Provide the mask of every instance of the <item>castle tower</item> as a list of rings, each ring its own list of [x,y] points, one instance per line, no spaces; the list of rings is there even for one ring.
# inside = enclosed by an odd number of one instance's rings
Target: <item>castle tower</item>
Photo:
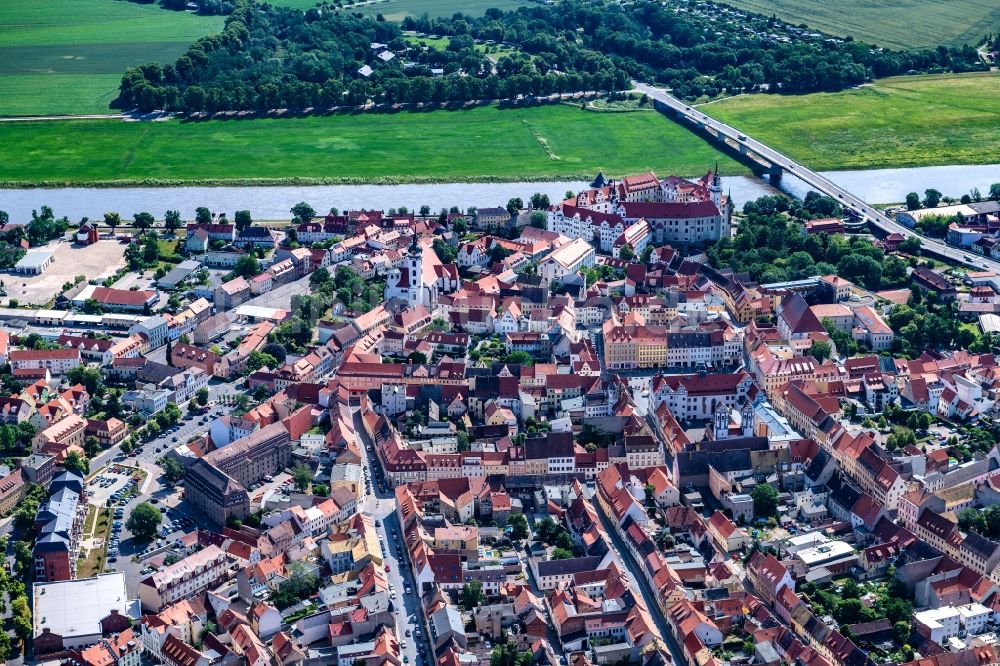
[[[721,178],[718,171],[718,164],[717,161],[713,172],[712,181],[709,190],[712,201],[720,212],[724,212],[721,205],[722,187]]]

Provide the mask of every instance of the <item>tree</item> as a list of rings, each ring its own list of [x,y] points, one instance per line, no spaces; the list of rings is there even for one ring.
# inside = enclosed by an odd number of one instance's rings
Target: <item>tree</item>
[[[898,247],[899,251],[907,254],[915,256],[919,255],[922,245],[920,239],[915,236],[910,236],[900,243]]]
[[[908,210],[916,210],[920,208],[921,204],[919,195],[915,192],[911,192],[906,195],[906,205]]]
[[[163,456],[157,462],[163,470],[164,479],[169,485],[174,486],[184,477],[185,469],[182,463],[170,456]]]
[[[628,245],[623,245],[619,251],[619,258],[624,261],[630,261],[635,255],[633,249]]]
[[[329,271],[326,267],[320,267],[311,273],[309,280],[310,287],[314,290],[321,286],[332,282],[332,277]]]
[[[473,580],[464,584],[460,592],[459,598],[461,603],[465,609],[470,611],[478,607],[486,601],[486,597],[482,590],[482,582]]]
[[[33,636],[33,629],[32,616],[27,602],[27,598],[22,594],[12,600],[11,608],[14,630],[20,640],[24,643]]]
[[[820,340],[814,340],[809,350],[809,354],[815,358],[817,362],[822,363],[831,356],[832,350],[830,343]]]
[[[937,207],[941,200],[942,196],[941,192],[933,188],[925,189],[925,197],[923,203],[926,208],[932,208]]]
[[[164,225],[166,229],[174,233],[181,228],[183,224],[180,212],[176,210],[166,210],[164,217]]]
[[[207,406],[209,398],[209,389],[203,387],[196,392],[196,402],[199,406],[203,407]]]
[[[408,363],[422,365],[428,362],[426,355],[422,352],[417,351],[413,351],[408,355],[407,359]]]
[[[260,265],[258,259],[251,253],[241,257],[234,266],[233,273],[237,276],[246,278],[250,278],[256,275],[260,272]]]
[[[63,466],[66,471],[73,472],[85,477],[89,472],[89,461],[77,451],[71,451],[64,460]]]
[[[316,593],[319,588],[320,580],[317,576],[307,572],[299,562],[294,562],[287,566],[290,574],[286,581],[281,584],[276,593],[272,596],[271,601],[278,609],[282,610]]]
[[[269,354],[259,351],[253,351],[248,357],[246,366],[249,371],[253,372],[265,367],[272,369],[276,368],[278,364],[277,360]]]
[[[528,366],[533,365],[534,361],[533,357],[528,352],[516,350],[508,354],[505,358],[506,363],[523,365]]]
[[[510,534],[511,539],[520,541],[528,538],[529,534],[527,519],[523,514],[518,513],[512,515],[509,520]]]
[[[142,502],[135,507],[125,525],[139,541],[149,541],[155,536],[157,529],[162,521],[162,513],[154,506],[146,502]]]
[[[571,559],[574,557],[572,551],[564,548],[556,548],[552,551],[551,558],[552,560]]]
[[[532,209],[547,209],[550,205],[548,194],[535,192],[531,197],[530,201]]]
[[[212,223],[212,213],[208,208],[204,207],[197,207],[195,219],[196,223],[205,225]]]
[[[1000,201],[1000,183],[995,183],[990,186],[989,190],[988,199],[995,201]]]
[[[290,211],[296,218],[302,222],[309,222],[316,216],[316,212],[310,205],[305,202],[299,202],[290,209]]]
[[[309,486],[313,479],[313,472],[310,467],[302,463],[296,463],[292,468],[292,477],[294,485],[299,492],[304,492]]]
[[[82,384],[89,394],[92,396],[100,395],[103,391],[103,375],[99,369],[95,367],[87,365],[80,365],[69,370],[66,374],[68,381],[72,384]]]
[[[778,492],[771,486],[767,484],[759,484],[750,493],[754,503],[754,511],[756,517],[765,518],[774,516],[777,512],[778,496]]]
[[[117,212],[106,212],[104,215],[104,221],[105,225],[111,229],[112,234],[114,236],[116,227],[121,224],[121,215]]]
[[[540,229],[547,229],[547,218],[546,213],[540,210],[535,210],[531,212],[530,221],[530,226]]]
[[[12,646],[9,634],[5,631],[0,631],[0,662],[7,663],[12,651]]]
[[[140,212],[133,215],[133,227],[144,231],[145,230],[150,228],[154,225],[155,221],[154,217],[149,212]]]
[[[524,207],[522,199],[518,197],[514,197],[509,199],[505,207],[508,213],[512,216],[516,214]]]
[[[504,642],[496,645],[493,649],[490,656],[490,666],[530,666],[533,662],[533,657],[531,652],[527,650],[518,653],[517,646],[513,641],[505,640]]]
[[[234,215],[234,221],[236,229],[240,231],[252,225],[252,218],[249,210],[237,210]]]

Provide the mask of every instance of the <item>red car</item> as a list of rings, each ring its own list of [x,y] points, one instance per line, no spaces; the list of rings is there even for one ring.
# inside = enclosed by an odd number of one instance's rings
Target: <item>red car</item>
[[[390,565],[388,564],[385,565],[385,570],[386,572],[390,572]]]

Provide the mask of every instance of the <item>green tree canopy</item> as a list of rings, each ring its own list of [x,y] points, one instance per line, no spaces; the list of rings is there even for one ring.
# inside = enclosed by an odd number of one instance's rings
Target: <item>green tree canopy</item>
[[[125,525],[139,541],[150,541],[155,536],[157,529],[162,521],[162,514],[156,507],[147,502],[142,502],[135,507]]]

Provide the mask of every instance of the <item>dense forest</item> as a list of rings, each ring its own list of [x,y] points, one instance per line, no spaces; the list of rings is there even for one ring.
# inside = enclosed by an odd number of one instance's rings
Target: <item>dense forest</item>
[[[173,65],[148,64],[128,70],[123,78],[117,105],[128,108],[193,111],[295,109],[365,104],[369,99],[381,103],[466,101],[591,90],[617,90],[628,86],[628,73],[606,57],[577,43],[561,50],[559,57],[542,58],[521,54],[504,57],[495,63],[478,50],[468,34],[456,34],[445,49],[426,49],[405,42],[399,24],[317,8],[304,12],[239,0],[222,33],[198,39]]]
[[[374,103],[437,102],[511,98],[591,90],[609,91],[627,88],[630,77],[669,85],[679,97],[692,98],[744,91],[796,92],[835,91],[876,77],[918,71],[968,70],[981,67],[972,47],[895,53],[850,40],[838,40],[768,18],[705,3],[681,6],[644,1],[623,5],[603,0],[566,0],[550,5],[536,5],[507,12],[489,8],[482,17],[406,18],[402,25],[336,10],[325,4],[303,11],[244,0],[235,0],[223,33],[198,39],[173,65],[148,64],[128,70],[122,79],[118,107],[151,110],[195,111],[297,109]],[[449,36],[445,48],[424,48],[404,39],[403,30]],[[485,44],[504,44],[504,54],[494,59],[487,57]]]
[[[607,55],[634,78],[666,84],[681,98],[766,89],[772,92],[837,91],[873,78],[920,71],[964,71],[983,68],[973,47],[925,51],[893,52],[858,42],[832,38],[770,18],[707,3],[665,3],[644,1],[623,5],[604,1],[566,0],[551,5],[524,7],[509,13],[489,11],[481,19],[458,15],[449,19],[408,18],[403,21],[404,29],[437,34],[460,34],[468,29],[474,38],[511,44],[531,54],[559,53],[564,44],[577,42]]]

